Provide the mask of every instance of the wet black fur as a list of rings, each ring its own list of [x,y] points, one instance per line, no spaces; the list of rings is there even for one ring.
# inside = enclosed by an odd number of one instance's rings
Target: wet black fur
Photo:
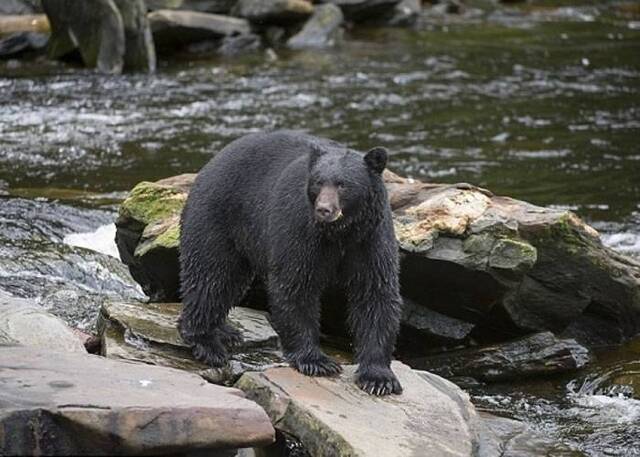
[[[356,383],[372,394],[400,393],[402,389],[390,368],[401,312],[398,279],[398,253],[387,194],[381,177],[386,161],[386,150],[377,147],[364,156],[337,143],[296,132],[282,131],[246,136],[228,145],[199,172],[184,209],[181,224],[181,284],[184,307],[180,325],[182,338],[193,347],[194,356],[210,365],[219,366],[227,361],[229,347],[240,340],[238,332],[224,322],[229,310],[240,303],[256,276],[267,285],[272,322],[281,339],[285,353],[292,366],[304,374],[321,376],[332,375],[342,371],[339,365],[319,349],[320,296],[326,288],[337,286],[347,291],[349,324],[354,337],[358,367]],[[326,225],[315,220],[313,202],[323,183],[338,187],[343,218]]]

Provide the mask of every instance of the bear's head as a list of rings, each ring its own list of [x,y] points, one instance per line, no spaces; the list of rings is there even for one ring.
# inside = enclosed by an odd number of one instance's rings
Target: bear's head
[[[370,150],[364,156],[352,151],[329,151],[322,149],[318,146],[314,146],[311,151],[309,159],[309,175],[307,187],[308,198],[313,208],[313,213],[316,221],[321,224],[342,225],[338,222],[346,222],[357,217],[365,209],[369,207],[374,195],[378,193],[383,185],[381,176],[387,162],[387,152],[385,148],[377,147]]]

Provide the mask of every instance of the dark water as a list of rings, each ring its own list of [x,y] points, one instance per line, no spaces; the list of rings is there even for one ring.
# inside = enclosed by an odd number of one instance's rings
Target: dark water
[[[103,253],[113,252],[111,223],[119,201],[135,183],[198,170],[222,146],[242,134],[266,129],[295,128],[334,138],[362,150],[382,144],[392,151],[390,168],[401,174],[438,182],[470,182],[535,204],[571,208],[601,231],[606,243],[631,255],[640,257],[640,7],[608,2],[605,6],[568,6],[558,9],[526,6],[518,10],[503,10],[490,15],[424,19],[416,30],[357,29],[339,50],[300,52],[277,51],[277,60],[264,53],[231,58],[201,57],[161,63],[158,74],[108,77],[45,61],[0,61],[0,287],[19,295],[33,297],[74,325],[90,328],[99,303],[108,298],[141,296],[119,261]],[[488,388],[474,393],[478,405],[524,419],[581,455],[640,455],[639,352],[636,348],[604,352],[594,368],[574,378]]]

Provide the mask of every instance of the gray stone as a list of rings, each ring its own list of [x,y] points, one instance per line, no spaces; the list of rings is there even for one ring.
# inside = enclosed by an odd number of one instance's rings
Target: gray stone
[[[0,343],[16,343],[24,345],[61,351],[78,352],[86,352],[81,340],[62,320],[48,313],[41,307],[29,300],[17,298],[0,291]]]
[[[60,58],[77,49],[87,67],[94,68],[103,73],[120,74],[124,69],[152,71],[156,68],[155,51],[146,15],[146,7],[143,0],[94,0],[90,2],[82,0],[42,0],[43,7],[51,25],[52,33],[49,46],[49,54],[51,58]]]
[[[0,3],[0,15],[21,15],[30,14],[38,12],[42,10],[38,0],[2,0]]]
[[[574,340],[566,339],[559,339],[549,332],[536,334],[513,341],[485,347],[446,352],[436,355],[409,360],[412,366],[431,371],[447,378],[468,377],[487,382],[502,381],[517,379],[524,379],[535,376],[575,371],[584,367],[590,360],[589,351]]]
[[[191,43],[207,40],[218,40],[226,37],[240,35],[249,35],[251,31],[250,24],[244,19],[227,16],[189,11],[173,10],[158,10],[148,14],[155,41],[159,47],[165,49],[178,48]]]
[[[386,25],[397,26],[408,26],[414,24],[419,17],[422,11],[422,0],[402,0],[394,6],[393,10],[385,21]]]
[[[239,0],[232,11],[233,15],[245,18],[250,21],[259,24],[286,24],[303,20],[309,17],[313,12],[313,7],[312,3],[306,0]]]
[[[464,321],[447,316],[420,305],[406,298],[403,303],[402,330],[404,340],[410,340],[410,343],[403,343],[410,345],[412,350],[416,350],[425,349],[433,344],[454,345],[460,345],[468,338],[475,325]]]
[[[144,0],[114,0],[123,20],[125,40],[124,67],[125,70],[154,72],[156,68],[156,58],[155,47],[151,30],[147,16],[147,10]]]
[[[340,9],[334,5],[329,4],[316,7],[314,12],[310,19],[306,22],[301,31],[292,37],[287,42],[287,46],[294,49],[306,48],[329,47],[335,45],[342,37],[342,31],[341,27],[344,18]]]
[[[49,54],[51,58],[60,58],[78,48],[86,67],[95,68],[100,72],[117,74],[121,73],[124,66],[125,40],[124,26],[122,17],[113,0],[95,0],[91,2],[80,0],[42,0],[43,7],[51,24],[52,33],[49,46]]]
[[[480,437],[480,432],[485,430],[466,394],[455,385],[435,375],[417,373],[399,362],[392,362],[392,368],[405,389],[403,395],[380,398],[363,393],[353,382],[355,366],[345,366],[344,374],[335,378],[317,378],[307,377],[290,368],[274,368],[261,373],[247,373],[235,384],[267,411],[275,427],[291,434],[299,439],[311,455],[318,457],[364,456],[387,457],[417,455],[446,457],[457,456],[491,455],[490,450],[496,450],[496,443],[490,436]]]
[[[274,431],[266,414],[258,405],[244,398],[240,391],[210,384],[197,376],[172,369],[112,360],[88,354],[58,352],[18,346],[0,346],[0,455],[175,455],[201,452],[211,456],[228,455],[229,449],[269,445],[274,439]]]
[[[202,12],[220,14],[228,14],[237,2],[237,0],[146,0],[147,6],[149,10],[170,9],[179,9]]]
[[[243,338],[243,342],[235,348],[228,366],[221,368],[212,368],[193,359],[190,348],[183,342],[177,330],[177,321],[182,308],[181,303],[145,303],[132,301],[127,303],[118,302],[106,303],[102,306],[98,324],[98,331],[101,336],[102,354],[109,358],[128,360],[185,370],[198,374],[211,382],[219,384],[233,384],[245,371],[260,371],[270,367],[285,364],[279,348],[279,339],[266,317],[266,313],[246,308],[236,307],[230,313],[228,322],[239,330]]]

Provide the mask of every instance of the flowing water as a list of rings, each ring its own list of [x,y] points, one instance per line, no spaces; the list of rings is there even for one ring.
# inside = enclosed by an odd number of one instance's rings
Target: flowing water
[[[640,256],[640,8],[632,4],[589,5],[498,10],[492,14],[424,18],[416,29],[355,29],[341,48],[329,51],[259,53],[235,57],[194,56],[162,63],[156,75],[100,76],[84,70],[42,60],[0,61],[0,287],[20,296],[32,297],[75,326],[90,329],[100,302],[115,297],[141,297],[141,293],[113,254],[113,222],[118,204],[135,183],[198,170],[222,146],[242,134],[268,129],[295,128],[337,139],[361,150],[382,144],[392,151],[390,168],[401,174],[438,182],[470,182],[533,203],[572,209],[600,230],[606,243],[632,256]],[[640,455],[640,342],[601,353],[594,367],[571,378],[478,388],[471,391],[477,404],[488,410],[523,419],[561,446],[547,455]]]

